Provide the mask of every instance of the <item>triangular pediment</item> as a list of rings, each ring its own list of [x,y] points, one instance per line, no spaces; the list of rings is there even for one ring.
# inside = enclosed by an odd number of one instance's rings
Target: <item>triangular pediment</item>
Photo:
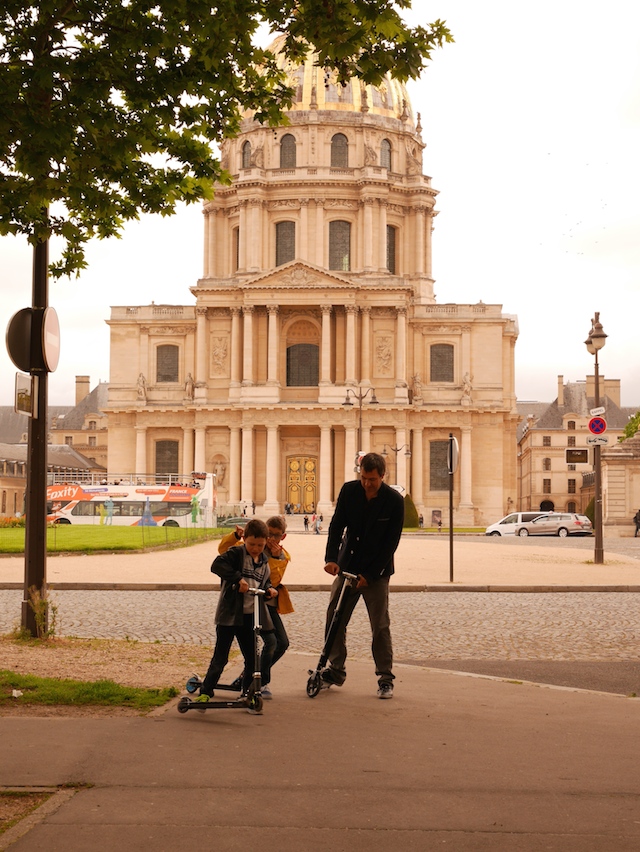
[[[242,285],[243,289],[318,289],[322,290],[331,289],[357,289],[358,285],[354,281],[335,272],[330,272],[306,262],[292,261],[270,271],[245,280]]]

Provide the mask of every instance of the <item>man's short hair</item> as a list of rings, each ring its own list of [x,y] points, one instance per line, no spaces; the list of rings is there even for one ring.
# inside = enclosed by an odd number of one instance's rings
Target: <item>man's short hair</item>
[[[253,518],[247,523],[244,530],[244,539],[250,536],[257,538],[261,538],[268,539],[268,532],[267,525],[261,520]]]
[[[386,466],[384,457],[379,454],[372,452],[363,455],[360,464],[361,470],[368,472],[377,471],[382,478],[385,474]]]
[[[283,535],[286,531],[287,527],[286,521],[284,517],[280,515],[276,515],[269,518],[266,522],[268,528],[278,529]]]

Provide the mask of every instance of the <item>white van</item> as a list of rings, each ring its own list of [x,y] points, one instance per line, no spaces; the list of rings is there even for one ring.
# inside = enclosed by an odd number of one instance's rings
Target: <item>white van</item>
[[[520,523],[532,521],[542,515],[546,515],[551,513],[542,511],[532,512],[519,512],[511,513],[498,522],[491,525],[486,528],[485,535],[497,536],[514,535]]]

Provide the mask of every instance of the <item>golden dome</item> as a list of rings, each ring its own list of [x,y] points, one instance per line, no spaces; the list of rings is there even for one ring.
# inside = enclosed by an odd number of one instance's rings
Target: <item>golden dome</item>
[[[336,72],[327,72],[317,64],[317,54],[309,52],[303,65],[298,65],[287,59],[282,52],[286,36],[278,36],[269,46],[269,50],[275,54],[278,66],[287,73],[288,82],[296,91],[291,111],[297,111],[313,109],[349,112],[361,112],[406,121],[410,126],[414,125],[413,113],[406,87],[388,74],[379,86],[366,85],[356,78],[352,78],[345,86],[338,84]]]

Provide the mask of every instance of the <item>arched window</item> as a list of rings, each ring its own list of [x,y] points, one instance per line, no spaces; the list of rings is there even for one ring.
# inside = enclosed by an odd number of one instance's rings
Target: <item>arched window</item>
[[[295,223],[290,221],[276,223],[276,267],[293,260],[295,257]]]
[[[567,504],[567,511],[573,513],[577,512],[577,505],[575,502],[571,501]]]
[[[178,474],[179,441],[167,440],[156,441],[155,448],[155,471],[157,475],[163,475]]]
[[[314,387],[318,385],[319,377],[320,333],[316,325],[306,320],[299,320],[290,327],[287,333],[286,345],[287,357],[287,386]]]
[[[348,142],[347,138],[344,134],[338,133],[333,136],[331,142],[331,167],[348,167]]]
[[[388,139],[383,139],[381,143],[380,150],[380,163],[382,167],[387,169],[387,170],[391,171],[391,144]]]
[[[386,254],[387,270],[394,275],[396,272],[396,228],[392,226],[387,226],[387,250]]]
[[[252,150],[250,141],[246,141],[242,147],[242,169],[251,168],[251,156]]]
[[[156,382],[163,383],[178,382],[179,356],[179,348],[174,345],[162,345],[157,347],[156,374]]]
[[[543,471],[550,471],[551,469],[551,459],[549,458],[544,458],[543,461]]]
[[[329,268],[333,270],[350,271],[350,232],[351,226],[349,222],[338,220],[329,223]]]
[[[96,430],[96,421],[92,421],[94,420],[90,421],[89,422],[88,426],[89,430]]]
[[[430,382],[454,382],[454,347],[450,344],[433,344],[430,349]]]
[[[575,421],[571,420],[567,422],[567,428],[569,431],[573,431],[576,429],[576,425]]]
[[[280,144],[280,169],[296,168],[296,142],[295,137],[291,134],[287,134],[282,137]]]

